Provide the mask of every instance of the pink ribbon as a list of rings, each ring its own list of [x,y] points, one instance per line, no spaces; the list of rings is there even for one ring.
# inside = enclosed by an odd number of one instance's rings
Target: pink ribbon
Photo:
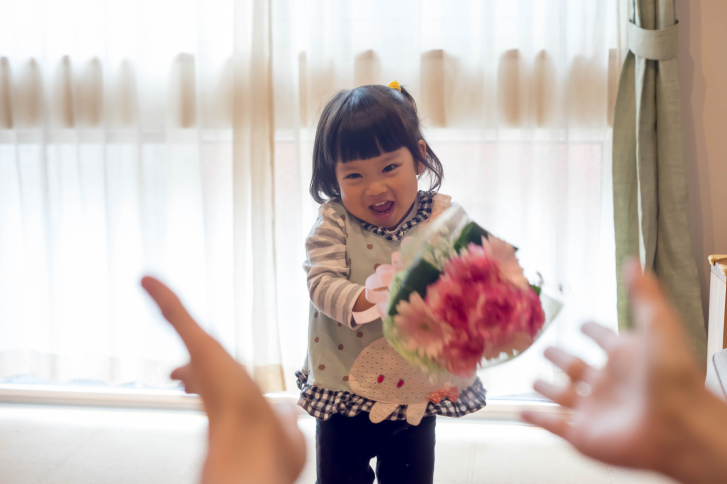
[[[385,264],[379,265],[374,273],[366,279],[365,290],[365,296],[367,300],[375,305],[382,319],[385,318],[388,312],[388,304],[390,292],[390,285],[395,274],[404,269],[400,262],[400,254],[396,252],[391,255],[391,264]]]
[[[449,387],[432,392],[429,396],[429,401],[435,404],[440,403],[443,399],[447,399],[452,402],[456,402],[459,398],[460,394],[458,387]]]

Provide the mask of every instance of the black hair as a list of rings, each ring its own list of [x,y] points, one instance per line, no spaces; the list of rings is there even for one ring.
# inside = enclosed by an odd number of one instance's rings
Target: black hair
[[[417,146],[420,139],[425,141],[420,129],[420,121],[414,99],[402,86],[401,91],[382,85],[367,85],[336,93],[323,109],[317,128],[313,152],[310,194],[319,203],[340,198],[340,190],[335,173],[336,164],[339,160],[344,163],[355,160],[373,158],[406,147],[411,153],[415,161],[423,164],[430,179],[430,190],[435,192],[440,188],[443,178],[443,166],[427,142],[425,157]]]

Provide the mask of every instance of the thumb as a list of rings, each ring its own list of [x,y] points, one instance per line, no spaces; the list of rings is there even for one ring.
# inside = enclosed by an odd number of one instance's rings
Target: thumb
[[[290,446],[289,449],[288,463],[291,467],[292,471],[296,478],[305,463],[306,453],[306,446],[305,437],[298,425],[298,411],[296,406],[288,402],[281,402],[273,406],[277,417]]]
[[[199,394],[200,392],[199,386],[197,380],[192,363],[189,363],[172,371],[170,377],[174,380],[180,380],[184,384],[185,392]]]
[[[632,316],[636,327],[649,332],[654,336],[660,335],[664,336],[668,334],[672,337],[683,337],[683,329],[678,314],[664,292],[655,275],[648,271],[642,273],[640,263],[632,258],[624,266],[624,274],[628,287]]]
[[[272,405],[275,412],[282,425],[286,428],[290,426],[297,426],[298,418],[298,414],[296,406],[288,402],[279,402]]]

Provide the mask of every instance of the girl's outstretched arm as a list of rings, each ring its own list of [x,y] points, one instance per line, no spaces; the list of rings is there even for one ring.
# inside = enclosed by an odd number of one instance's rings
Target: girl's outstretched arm
[[[332,203],[321,204],[318,217],[306,241],[307,258],[304,264],[304,268],[307,274],[307,282],[311,301],[316,308],[331,318],[352,328],[356,327],[352,317],[353,310],[362,311],[360,298],[363,298],[364,286],[349,281],[350,268],[347,262],[345,223],[345,214],[337,212]]]

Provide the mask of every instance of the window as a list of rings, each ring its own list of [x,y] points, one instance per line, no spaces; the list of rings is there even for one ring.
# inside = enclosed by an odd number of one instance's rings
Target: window
[[[539,271],[552,291],[563,294],[566,309],[541,343],[561,343],[595,362],[599,351],[578,335],[577,326],[586,317],[615,325],[615,291],[610,176],[610,115],[618,74],[614,5],[611,0],[473,0],[454,3],[434,0],[385,2],[269,0],[12,2],[1,0],[0,39],[0,381],[93,382],[100,384],[169,387],[168,370],[186,359],[182,347],[140,291],[138,281],[143,273],[156,273],[177,289],[192,312],[270,391],[295,390],[292,372],[300,367],[306,350],[307,300],[303,270],[303,243],[317,210],[307,191],[314,126],[322,103],[336,89],[397,79],[410,89],[419,104],[428,140],[446,166],[443,192],[454,196],[482,225],[521,247],[521,260],[532,277]],[[521,358],[481,374],[491,396],[527,393],[536,375],[554,378],[536,347]]]

